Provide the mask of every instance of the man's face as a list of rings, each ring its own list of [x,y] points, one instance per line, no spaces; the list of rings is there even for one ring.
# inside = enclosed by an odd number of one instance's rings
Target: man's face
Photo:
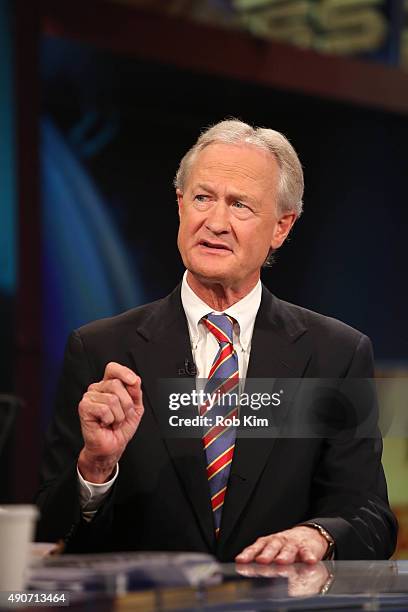
[[[295,220],[295,214],[279,216],[277,210],[277,188],[279,177],[279,166],[273,155],[252,145],[238,145],[214,143],[203,149],[197,156],[187,177],[184,192],[177,191],[180,221],[178,245],[185,267],[202,283],[219,283],[226,287],[241,288],[253,286],[259,278],[260,269],[266,258],[270,248],[276,249],[281,246]]]

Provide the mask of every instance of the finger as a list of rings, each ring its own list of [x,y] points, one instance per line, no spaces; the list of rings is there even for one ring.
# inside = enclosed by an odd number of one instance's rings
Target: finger
[[[106,386],[107,391],[117,396],[120,402],[122,408],[126,416],[133,412],[135,407],[134,400],[131,393],[129,391],[130,386],[124,384],[118,379],[114,379],[104,382]]]
[[[118,399],[125,416],[134,408],[134,401],[126,386],[118,379],[111,379],[109,380],[104,380],[98,383],[94,383],[88,388],[88,392],[102,394],[115,395]]]
[[[298,546],[293,544],[287,543],[281,549],[278,555],[274,558],[275,562],[281,564],[285,564],[283,565],[294,563],[297,557],[299,548]]]
[[[315,553],[312,552],[309,547],[308,547],[304,545],[299,547],[298,553],[298,557],[299,561],[311,564],[317,563],[320,560]]]
[[[258,538],[255,543],[250,546],[245,548],[240,554],[235,557],[235,561],[241,563],[248,563],[253,562],[255,558],[261,551],[264,547],[266,543],[266,538]]]
[[[112,425],[115,421],[115,417],[109,406],[103,403],[91,402],[89,400],[85,407],[82,400],[79,405],[79,410],[80,416],[82,421],[86,424],[90,422],[102,424],[103,426],[108,427]]]
[[[130,385],[126,385],[127,392],[128,392],[132,399],[135,407],[138,406],[143,403],[142,400],[142,396],[141,381],[140,377],[136,375],[136,379],[134,384]]]
[[[120,426],[126,438],[129,439],[133,436],[139,424],[144,413],[144,409],[142,400],[141,383],[140,377],[136,376],[136,381],[135,385],[129,386],[124,386],[120,380],[114,379],[92,384],[88,393],[96,393],[98,397],[104,395],[108,396],[112,394],[118,398],[120,403],[120,408],[116,403],[110,404],[115,415],[118,417],[112,427],[115,428]]]
[[[126,411],[127,407],[123,405],[123,399],[120,399],[116,393],[102,392],[104,393],[96,392],[88,392],[85,397],[93,403],[104,404],[108,406],[112,412],[115,418],[113,425],[120,424],[125,420],[126,416]],[[127,403],[132,406],[132,401],[129,395],[128,396]],[[125,395],[127,390],[123,389]]]
[[[121,380],[125,384],[131,385],[135,383],[137,378],[135,373],[127,367],[115,362],[111,362],[106,365],[104,376],[104,380],[117,379]]]
[[[127,414],[127,422],[131,428],[136,429],[139,425],[144,413],[144,408],[143,403],[142,392],[140,386],[141,382],[138,376],[138,380],[136,384],[131,386],[127,385],[126,388],[127,391],[132,400],[132,408]]]
[[[255,559],[257,563],[271,563],[276,557],[278,555],[284,544],[284,542],[281,538],[277,537],[272,537],[268,542],[261,552],[257,555]]]

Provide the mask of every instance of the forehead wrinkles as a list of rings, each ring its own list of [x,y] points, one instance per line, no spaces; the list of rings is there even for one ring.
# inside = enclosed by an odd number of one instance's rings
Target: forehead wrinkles
[[[197,164],[197,174],[203,174],[221,178],[224,176],[229,178],[248,179],[246,180],[257,182],[265,177],[265,173],[260,171],[249,164],[241,163],[232,163],[227,160],[215,162],[211,160],[206,163]]]
[[[267,152],[263,160],[263,155],[253,156],[248,160],[248,155],[231,155],[231,151],[217,151],[207,154],[207,149],[204,149],[198,156],[191,170],[191,173],[188,181],[191,187],[195,184],[204,182],[220,186],[225,181],[235,183],[223,187],[238,188],[242,190],[248,189],[255,193],[260,195],[265,192],[269,194],[275,193],[277,173],[273,165],[275,160]],[[232,153],[236,153],[235,146]]]

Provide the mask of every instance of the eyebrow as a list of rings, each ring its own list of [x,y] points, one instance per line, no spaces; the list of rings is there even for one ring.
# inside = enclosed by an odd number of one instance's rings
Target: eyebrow
[[[213,194],[214,190],[209,184],[203,183],[198,183],[195,187],[195,189],[200,189],[204,191],[212,192]]]
[[[256,198],[252,198],[246,194],[232,191],[234,192],[229,192],[229,197],[232,197],[237,200],[241,200],[246,201],[256,206],[257,202]],[[195,187],[195,189],[201,189],[205,191],[209,192],[213,194],[216,191],[209,184],[205,183],[198,183]]]

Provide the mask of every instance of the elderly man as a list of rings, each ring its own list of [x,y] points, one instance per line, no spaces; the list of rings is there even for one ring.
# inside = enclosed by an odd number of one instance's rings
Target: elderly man
[[[193,551],[211,552],[224,561],[271,563],[313,562],[330,557],[341,559],[378,559],[390,557],[395,547],[396,523],[388,505],[386,485],[381,463],[381,444],[378,437],[360,439],[332,437],[290,438],[238,437],[234,425],[205,430],[202,437],[167,437],[160,426],[167,407],[156,398],[159,380],[183,374],[207,379],[208,389],[215,379],[233,387],[239,380],[309,377],[339,379],[373,377],[373,359],[368,337],[340,322],[282,301],[270,293],[260,282],[260,268],[283,243],[302,210],[303,174],[296,152],[283,135],[270,129],[256,129],[239,121],[229,119],[206,130],[182,160],[175,180],[180,221],[178,245],[186,270],[182,283],[168,297],[112,318],[89,324],[71,334],[67,348],[56,410],[46,446],[42,486],[38,499],[42,517],[38,536],[44,539],[65,539],[68,551],[145,550]]]

